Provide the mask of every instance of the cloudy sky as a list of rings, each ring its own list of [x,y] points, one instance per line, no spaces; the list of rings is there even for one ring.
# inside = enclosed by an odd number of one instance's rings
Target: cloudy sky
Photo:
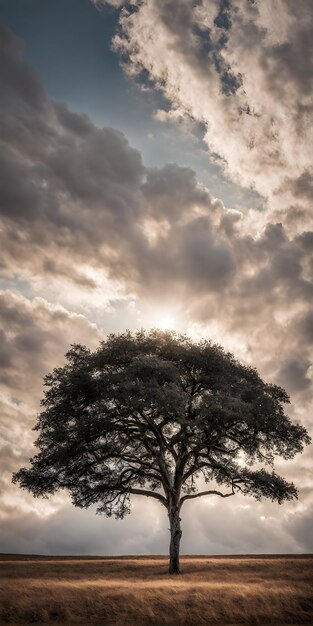
[[[64,493],[48,500],[37,500],[10,484],[12,472],[26,463],[34,450],[32,429],[39,409],[43,375],[61,362],[70,342],[80,342],[94,348],[108,332],[168,325],[197,339],[205,337],[220,343],[246,363],[255,365],[264,379],[284,386],[293,400],[287,411],[312,433],[313,345],[313,230],[311,205],[313,198],[313,37],[313,3],[309,0],[0,0],[0,383],[1,500],[0,523],[0,551],[15,552],[105,554],[167,553],[168,523],[157,502],[133,499],[133,513],[123,521],[108,520],[90,511],[75,510]],[[238,496],[230,502],[210,497],[184,505],[182,551],[189,553],[313,552],[312,446],[306,451],[292,462],[277,463],[277,470],[299,487],[299,501],[279,506]]]

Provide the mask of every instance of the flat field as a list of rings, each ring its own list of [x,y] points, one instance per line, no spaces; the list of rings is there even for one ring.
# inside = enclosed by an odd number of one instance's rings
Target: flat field
[[[313,624],[313,555],[286,556],[183,557],[181,563],[183,574],[171,578],[167,573],[167,559],[163,557],[55,557],[12,555],[0,555],[0,622],[13,624],[44,623],[81,623],[87,626],[98,623],[113,626],[169,625],[246,624]]]

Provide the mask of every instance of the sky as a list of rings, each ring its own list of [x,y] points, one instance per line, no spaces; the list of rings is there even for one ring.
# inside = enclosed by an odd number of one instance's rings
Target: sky
[[[33,428],[41,404],[43,375],[62,363],[70,343],[80,342],[94,349],[109,332],[168,326],[197,340],[203,337],[220,343],[245,363],[256,366],[264,380],[284,386],[292,399],[287,412],[313,434],[312,401],[313,375],[313,230],[311,205],[313,197],[313,90],[313,4],[309,0],[0,0],[0,404],[0,490],[0,552],[55,554],[132,554],[167,553],[169,525],[158,503],[134,496],[132,513],[122,521],[95,515],[95,511],[75,509],[64,492],[48,500],[36,499],[11,484],[11,475],[35,453]],[[210,496],[184,505],[182,552],[204,554],[313,552],[312,446],[290,462],[277,461],[276,470],[299,487],[299,500],[281,505],[239,496],[230,502]]]

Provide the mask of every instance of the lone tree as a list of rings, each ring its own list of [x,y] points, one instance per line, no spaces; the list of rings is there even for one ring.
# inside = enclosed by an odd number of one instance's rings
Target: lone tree
[[[290,400],[281,387],[263,382],[254,368],[243,365],[219,346],[206,341],[195,343],[185,336],[155,330],[109,336],[93,354],[83,345],[73,345],[67,355],[67,365],[57,368],[45,378],[46,390],[37,424],[39,453],[33,458],[29,469],[21,468],[12,479],[37,496],[47,496],[63,488],[69,489],[74,505],[85,508],[98,503],[98,512],[122,518],[130,511],[130,496],[134,494],[155,498],[167,509],[170,525],[169,574],[179,574],[179,549],[181,536],[180,509],[186,500],[212,495],[225,498],[238,493],[253,495],[257,500],[263,496],[279,503],[298,497],[296,488],[274,472],[260,468],[259,463],[272,467],[276,455],[290,460],[310,439],[304,426],[292,423],[284,413],[282,405]],[[202,477],[208,486],[198,491],[196,479]]]

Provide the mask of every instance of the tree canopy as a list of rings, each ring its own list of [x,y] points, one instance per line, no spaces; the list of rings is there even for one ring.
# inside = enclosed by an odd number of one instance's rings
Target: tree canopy
[[[64,367],[57,368],[45,378],[45,394],[41,404],[43,408],[35,428],[39,434],[36,442],[39,452],[31,461],[31,468],[21,468],[12,479],[37,496],[48,496],[63,488],[69,491],[74,505],[85,508],[97,503],[99,512],[121,518],[130,511],[130,498],[133,494],[154,498],[167,509],[170,522],[170,573],[179,573],[180,510],[186,500],[213,494],[226,498],[238,493],[268,498],[279,503],[297,497],[296,487],[274,472],[273,465],[276,455],[288,460],[303,449],[303,444],[311,442],[303,425],[292,423],[282,406],[290,401],[287,394],[280,386],[263,382],[254,368],[240,363],[220,346],[207,341],[193,342],[187,336],[154,330],[110,336],[93,353],[81,345],[73,345],[66,356],[67,361]],[[204,488],[197,486],[201,477]]]

